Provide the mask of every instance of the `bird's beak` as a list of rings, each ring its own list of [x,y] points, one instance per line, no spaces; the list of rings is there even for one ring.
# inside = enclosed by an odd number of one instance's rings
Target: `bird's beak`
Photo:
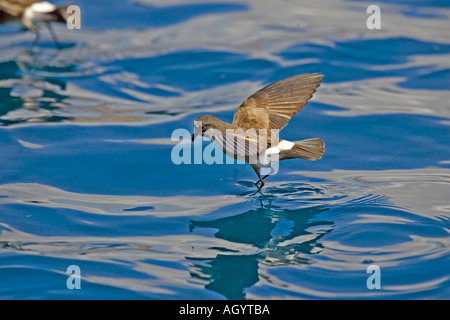
[[[195,138],[198,136],[202,136],[202,129],[201,122],[194,121],[194,133],[192,135],[192,142],[194,142]]]

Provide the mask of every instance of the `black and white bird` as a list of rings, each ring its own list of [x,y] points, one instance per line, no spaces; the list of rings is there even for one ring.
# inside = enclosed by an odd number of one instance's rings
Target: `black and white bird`
[[[70,4],[59,7],[47,1],[31,0],[0,0],[0,23],[5,23],[16,20],[20,20],[25,27],[35,33],[35,38],[32,44],[31,49],[35,46],[39,39],[40,35],[40,30],[43,25],[47,27],[57,47],[61,47],[51,26],[51,23],[56,22],[66,23],[68,15],[67,12],[67,8]]]

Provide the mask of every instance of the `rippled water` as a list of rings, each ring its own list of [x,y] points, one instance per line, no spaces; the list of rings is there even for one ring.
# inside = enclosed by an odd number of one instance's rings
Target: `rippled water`
[[[197,1],[193,3],[181,0],[159,1],[77,1],[82,11],[82,29],[74,32],[62,26],[55,28],[65,49],[57,51],[47,34],[31,54],[28,50],[34,36],[13,24],[0,26],[0,298],[7,299],[142,299],[266,299],[321,298],[408,299],[449,298],[450,141],[450,43],[448,35],[449,6],[446,1],[381,1],[381,30],[367,30],[367,2],[354,1]],[[237,106],[248,96],[267,83],[307,71],[324,73],[324,81],[312,100],[282,132],[282,137],[293,140],[321,137],[327,145],[325,156],[319,161],[285,160],[277,174],[269,178],[261,194],[254,194],[256,177],[248,165],[173,165],[171,133],[178,128],[192,129],[192,121],[202,113],[213,113],[230,122]],[[81,269],[81,289],[68,290],[66,269],[73,264]],[[381,289],[368,289],[366,269],[373,264],[380,267]]]

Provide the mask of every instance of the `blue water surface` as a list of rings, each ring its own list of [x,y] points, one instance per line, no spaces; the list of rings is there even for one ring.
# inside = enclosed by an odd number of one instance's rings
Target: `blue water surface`
[[[64,25],[54,26],[63,48],[58,51],[45,31],[34,50],[29,50],[34,35],[17,24],[0,25],[0,260],[0,299],[448,299],[450,295],[449,253],[450,201],[450,103],[450,46],[447,17],[450,9],[446,1],[417,2],[381,1],[382,29],[370,31],[366,26],[366,4],[358,1],[311,2],[233,1],[80,1],[82,30],[68,30]],[[326,142],[326,152],[320,161],[283,160],[278,173],[268,178],[261,193],[255,193],[256,176],[250,166],[243,164],[194,164],[194,149],[208,147],[209,141],[184,144],[192,163],[174,164],[173,147],[179,143],[173,132],[180,128],[191,134],[195,118],[209,112],[230,123],[240,102],[264,85],[297,74],[319,72],[326,76],[311,102],[291,120],[279,136],[292,141],[319,137]],[[81,269],[81,289],[69,289],[67,268],[74,264]],[[381,289],[372,289],[367,285],[369,265],[379,266]]]

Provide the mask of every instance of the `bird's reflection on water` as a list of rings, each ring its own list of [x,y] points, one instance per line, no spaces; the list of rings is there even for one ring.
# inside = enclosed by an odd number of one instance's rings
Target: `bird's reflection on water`
[[[321,205],[317,206],[297,209],[290,209],[274,208],[269,200],[269,204],[263,205],[259,208],[252,209],[237,215],[210,220],[197,220],[191,221],[190,228],[191,232],[199,228],[207,228],[218,229],[214,237],[236,243],[251,245],[259,249],[255,254],[241,254],[225,248],[213,248],[224,252],[212,258],[189,258],[193,263],[191,274],[192,278],[206,281],[205,288],[222,294],[229,299],[246,299],[246,289],[258,282],[260,276],[258,272],[260,264],[272,265],[301,264],[309,264],[310,262],[307,256],[321,251],[321,245],[319,239],[332,230],[334,224],[329,221],[320,221],[319,214],[328,210],[326,206]]]

